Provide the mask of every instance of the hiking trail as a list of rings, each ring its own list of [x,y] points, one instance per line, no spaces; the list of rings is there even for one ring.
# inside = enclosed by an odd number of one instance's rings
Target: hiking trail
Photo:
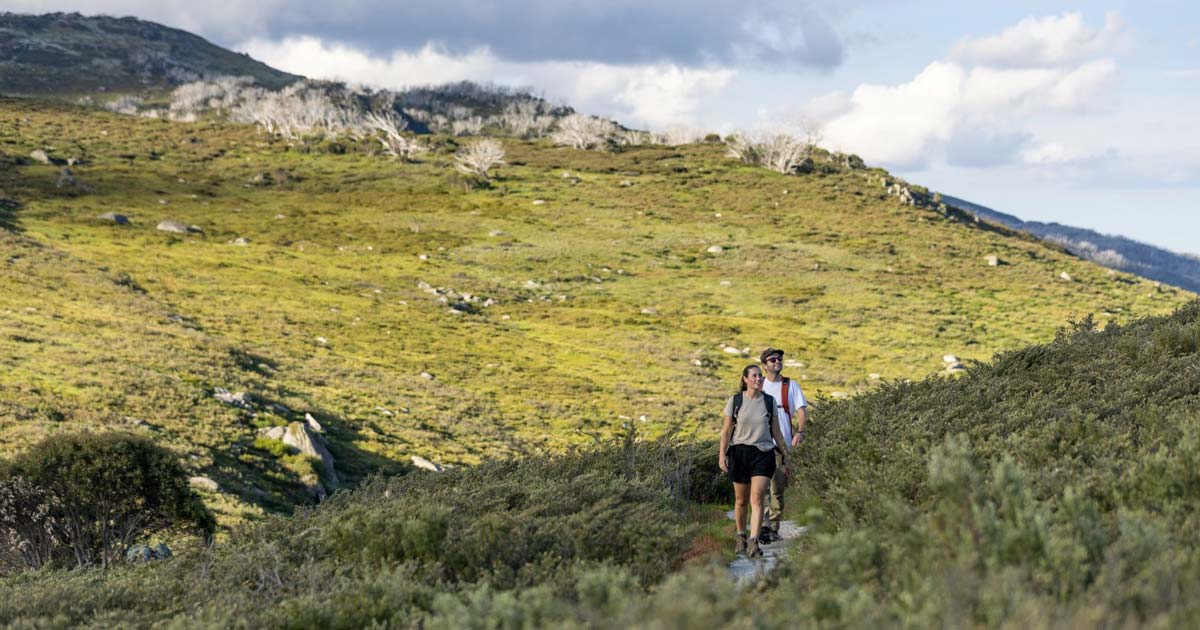
[[[776,567],[780,559],[784,556],[791,541],[807,532],[807,527],[797,525],[792,521],[785,520],[780,522],[780,539],[772,543],[759,546],[763,553],[762,557],[753,559],[740,554],[729,564],[729,576],[740,586],[751,584],[761,576],[768,574]],[[726,514],[731,521],[734,517],[734,513],[731,509]]]

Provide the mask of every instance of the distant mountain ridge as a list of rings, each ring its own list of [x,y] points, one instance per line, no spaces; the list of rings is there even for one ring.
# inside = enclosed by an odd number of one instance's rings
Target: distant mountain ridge
[[[258,84],[275,90],[303,78],[270,67],[243,54],[227,50],[191,33],[131,17],[85,16],[78,13],[55,13],[40,15],[0,13],[0,92],[11,95],[71,95],[165,89],[202,78],[219,75],[250,76]]]
[[[961,209],[983,220],[1026,232],[1046,241],[1062,246],[1075,255],[1106,267],[1135,274],[1195,292],[1200,292],[1200,258],[1177,253],[1121,236],[1103,234],[1093,230],[1054,223],[1028,221],[958,198],[943,194],[942,199],[947,204]]]

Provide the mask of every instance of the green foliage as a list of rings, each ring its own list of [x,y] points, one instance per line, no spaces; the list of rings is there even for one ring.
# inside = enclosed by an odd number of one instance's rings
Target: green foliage
[[[488,463],[445,473],[374,479],[319,506],[237,531],[230,542],[150,566],[118,569],[102,580],[87,572],[47,572],[0,582],[0,623],[174,625],[218,628],[233,623],[267,627],[361,627],[373,625],[487,628],[556,627],[785,627],[799,619],[817,627],[1176,627],[1188,625],[1200,611],[1193,594],[1200,586],[1200,352],[1147,351],[1164,330],[1189,330],[1200,318],[1200,301],[1171,315],[1098,330],[1086,320],[1067,326],[1052,342],[1000,355],[993,363],[973,365],[965,377],[888,384],[871,393],[839,402],[817,401],[797,462],[791,505],[809,506],[799,517],[810,529],[775,573],[751,588],[737,588],[721,566],[679,565],[690,538],[702,528],[687,522],[688,501],[717,494],[714,443],[643,441],[629,428],[601,448]]]
[[[21,576],[0,582],[0,624],[21,622],[159,624],[169,620],[186,627],[223,627],[232,623],[260,627],[360,627],[383,623],[424,623],[435,628],[461,624],[540,626],[571,612],[577,598],[593,611],[614,611],[672,572],[687,545],[691,528],[685,521],[674,492],[689,493],[666,480],[684,478],[672,442],[631,440],[558,457],[538,456],[433,474],[415,473],[403,477],[374,478],[352,492],[340,492],[322,505],[240,529],[224,544],[179,553],[172,561],[116,569],[103,578],[86,572],[40,572],[35,580]],[[61,606],[58,597],[73,596],[71,606]]]
[[[8,490],[17,489],[26,506],[36,506],[33,513],[6,512],[0,524],[5,533],[6,557],[20,556],[13,548],[42,547],[28,565],[37,568],[48,563],[63,566],[107,566],[121,559],[127,547],[148,534],[178,527],[188,527],[208,537],[213,533],[215,521],[198,496],[189,487],[188,478],[173,454],[141,437],[124,434],[70,434],[52,436],[0,465],[0,495],[14,496]],[[32,519],[27,523],[11,523],[12,518]]]

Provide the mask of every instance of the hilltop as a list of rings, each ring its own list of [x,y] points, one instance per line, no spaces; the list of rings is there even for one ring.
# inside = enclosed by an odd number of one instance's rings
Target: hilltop
[[[1200,291],[1200,260],[1193,256],[1175,253],[1158,247],[1120,236],[1102,234],[1092,230],[1055,223],[1029,221],[951,196],[943,195],[945,202],[987,221],[1032,234],[1043,240],[1063,247],[1077,255],[1101,265],[1167,283],[1194,292]]]
[[[0,102],[6,263],[0,270],[4,380],[0,403],[0,442],[15,449],[53,431],[131,428],[182,452],[190,469],[215,479],[221,490],[208,496],[227,524],[262,507],[285,510],[307,498],[303,478],[323,473],[259,431],[312,416],[325,429],[341,483],[352,485],[372,471],[404,472],[415,454],[445,465],[475,464],[489,457],[556,451],[616,433],[631,424],[653,436],[676,426],[685,436],[704,437],[716,432],[715,408],[760,346],[788,348],[791,373],[813,398],[866,392],[882,382],[921,378],[944,368],[944,354],[984,361],[998,351],[1049,338],[1062,322],[1094,312],[1101,325],[1172,310],[1192,295],[1099,267],[1022,234],[911,202],[910,188],[881,171],[825,154],[811,172],[786,176],[730,159],[722,142],[628,145],[606,153],[555,146],[545,139],[502,139],[507,155],[488,188],[469,188],[449,164],[466,137],[427,136],[428,151],[412,163],[380,155],[375,137],[288,139],[214,119],[179,124],[30,100],[4,99]],[[155,229],[167,219],[196,229],[175,234]],[[101,217],[108,212],[128,216],[127,226]]]
[[[215,45],[191,33],[131,17],[85,16],[78,13],[56,13],[37,15],[2,13],[0,18],[0,93],[8,95],[35,95],[72,98],[102,94],[162,92],[184,83],[218,75],[248,76],[261,86],[277,89],[302,78],[272,68],[247,56]]]

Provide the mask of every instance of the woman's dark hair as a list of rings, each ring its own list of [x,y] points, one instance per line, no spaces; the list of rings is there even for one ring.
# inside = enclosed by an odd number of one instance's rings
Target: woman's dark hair
[[[739,391],[743,392],[747,390],[745,379],[751,369],[757,369],[761,372],[761,368],[756,364],[750,364],[745,367],[742,371],[742,377],[739,381]]]

